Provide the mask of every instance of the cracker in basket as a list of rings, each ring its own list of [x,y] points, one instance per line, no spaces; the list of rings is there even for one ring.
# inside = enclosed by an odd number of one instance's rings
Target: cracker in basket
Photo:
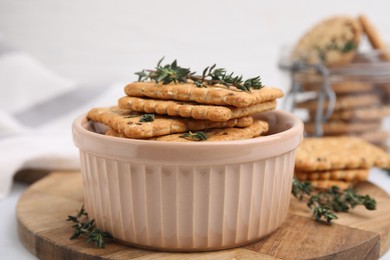
[[[210,142],[211,141],[221,141],[240,140],[253,138],[261,135],[267,132],[269,127],[267,122],[259,120],[255,120],[250,126],[242,128],[231,127],[227,128],[219,129],[208,129],[201,132],[206,135],[207,139],[202,141]],[[195,138],[191,138],[191,136],[184,136],[182,132],[181,134],[173,134],[156,137],[148,138],[148,140],[162,141],[173,142],[187,142],[200,141]],[[106,133],[106,135],[120,137],[126,137],[120,134],[113,129],[109,129]]]
[[[343,169],[341,170],[336,170],[314,171],[310,172],[304,171],[295,171],[295,175],[299,180],[303,181],[307,180],[311,181],[316,180],[341,180],[349,182],[356,181],[363,181],[367,180],[369,173],[369,169]]]
[[[246,107],[258,103],[274,100],[278,98],[283,97],[283,93],[280,89],[271,87],[264,87],[260,89],[254,89],[248,92],[226,87],[222,85],[218,85],[203,87],[197,87],[195,84],[191,83],[165,84],[152,82],[135,82],[128,84],[125,88],[126,95],[134,97],[146,97],[160,99],[164,99],[182,101],[192,101],[203,104],[222,105],[228,105],[238,107]]]
[[[380,104],[380,99],[378,95],[372,94],[364,94],[360,95],[353,95],[343,96],[337,97],[337,99],[334,108],[335,111],[345,109],[351,109],[364,107],[369,106],[375,106]],[[305,108],[309,110],[316,110],[318,105],[318,100],[316,97],[315,99],[311,99],[297,104],[298,109],[299,108]],[[324,108],[328,108],[328,102],[324,102]]]
[[[387,61],[390,61],[390,53],[386,50],[387,46],[380,34],[371,22],[366,15],[359,15],[358,19],[364,32],[367,36],[368,39],[370,43],[374,49],[383,50],[381,54],[382,58]]]
[[[353,134],[357,134],[368,131],[378,131],[381,127],[381,122],[380,120],[364,122],[347,122],[338,120],[336,121],[329,121],[322,124],[322,127],[324,135],[332,135]],[[316,129],[315,126],[317,125],[313,122],[305,122],[304,127],[306,133],[310,134],[314,134]]]
[[[361,33],[360,25],[354,18],[343,16],[335,16],[322,21],[321,21],[310,29],[307,33],[302,36],[294,48],[292,55],[294,59],[298,59],[306,61],[307,63],[316,64],[321,61],[327,65],[338,65],[345,64],[351,61],[355,55],[358,46],[360,41]]]
[[[322,137],[316,138],[305,138],[297,150],[296,154],[295,167],[296,171],[318,171],[325,170],[348,169],[369,168],[373,167],[390,168],[390,154],[389,154],[377,147],[359,138],[353,137]]]
[[[344,80],[339,82],[330,82],[331,89],[337,94],[347,94],[368,93],[374,89],[374,85],[367,82],[347,80],[348,81]],[[302,91],[320,91],[323,86],[323,77],[315,74],[309,76],[309,79],[305,78],[308,73],[303,74],[301,79],[296,79],[301,83]]]
[[[253,118],[250,116],[230,120],[221,122],[214,122],[207,120],[198,120],[186,118],[174,118],[158,115],[154,115],[154,119],[151,121],[143,121],[144,115],[132,112],[123,113],[118,107],[112,107],[110,108],[94,108],[88,112],[87,117],[91,120],[105,124],[119,133],[131,138],[146,138],[176,133],[180,133],[190,131],[198,131],[213,128],[236,127],[246,127],[253,123]]]
[[[383,117],[390,116],[390,106],[380,106],[378,107],[369,107],[353,109],[344,110],[336,111],[331,115],[329,119],[332,120],[341,120],[352,121],[350,120],[366,121],[379,120],[383,118]]]
[[[193,102],[183,102],[171,100],[161,100],[126,96],[118,99],[118,105],[120,108],[149,113],[154,113],[172,116],[191,117],[195,119],[204,119],[212,121],[226,121],[230,119],[238,118],[256,113],[274,109],[276,106],[276,101],[274,100],[262,103],[255,104],[244,108],[240,108],[228,106],[203,105]]]

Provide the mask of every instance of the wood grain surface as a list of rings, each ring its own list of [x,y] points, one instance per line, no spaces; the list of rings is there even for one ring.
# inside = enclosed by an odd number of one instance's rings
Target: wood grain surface
[[[304,203],[292,198],[289,215],[287,219],[281,227],[273,233],[260,241],[239,248],[209,252],[181,253],[172,253],[141,249],[113,241],[109,242],[105,249],[95,248],[93,244],[88,244],[84,239],[68,240],[73,231],[70,223],[66,221],[67,216],[76,213],[83,203],[83,191],[81,175],[77,173],[53,173],[33,184],[21,197],[17,206],[18,230],[19,238],[29,251],[41,259],[376,259],[390,248],[389,234],[390,222],[390,197],[383,191],[371,183],[363,183],[358,187],[359,193],[368,193],[376,198],[378,209],[372,212],[361,208],[356,208],[348,214],[339,214],[339,219],[331,225],[317,223],[311,217],[311,213]]]

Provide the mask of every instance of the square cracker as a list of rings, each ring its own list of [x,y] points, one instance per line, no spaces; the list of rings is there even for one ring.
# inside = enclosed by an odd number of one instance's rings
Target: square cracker
[[[336,101],[334,108],[335,111],[346,109],[352,109],[370,106],[375,106],[379,105],[381,101],[379,96],[375,94],[361,94],[357,95],[353,95],[339,96]],[[318,98],[313,98],[315,99],[310,99],[303,102],[297,104],[298,108],[308,109],[310,111],[316,111],[318,104]],[[324,109],[328,107],[329,103],[327,100],[324,104]]]
[[[295,171],[294,173],[297,178],[302,181],[309,180],[309,181],[318,180],[341,180],[350,182],[355,181],[363,181],[367,180],[369,173],[369,169],[344,169],[340,170],[335,170],[315,171],[311,171],[307,172],[301,171]]]
[[[250,126],[242,128],[231,127],[227,128],[217,129],[208,129],[203,131],[207,136],[207,140],[204,140],[204,142],[219,141],[224,141],[237,140],[248,139],[256,137],[268,131],[269,126],[267,122],[259,120],[255,120]],[[149,138],[147,140],[163,141],[170,142],[193,142],[194,140],[189,139],[181,137],[184,134],[180,133],[181,134],[173,134],[155,137]],[[127,137],[120,134],[113,129],[109,129],[106,133],[106,135],[120,137]]]
[[[226,121],[232,119],[250,115],[254,113],[267,111],[270,110],[275,109],[277,104],[275,100],[267,101],[262,103],[258,103],[244,108],[241,108],[230,106],[202,105],[195,102],[186,102],[171,100],[152,99],[148,98],[124,96],[118,100],[118,106],[123,109],[128,109],[148,113],[155,113],[164,115],[186,117],[190,117],[196,119],[203,119],[213,121]]]
[[[351,169],[377,167],[384,168],[390,168],[390,155],[381,149],[359,138],[353,137],[322,137],[316,138],[305,138],[297,150],[296,153],[295,167],[296,171],[311,171],[343,169]]]
[[[134,97],[146,97],[158,99],[164,99],[182,101],[193,101],[201,104],[224,105],[228,105],[238,107],[246,107],[258,103],[274,100],[278,98],[283,97],[283,93],[280,89],[271,87],[264,87],[260,89],[254,89],[249,92],[227,87],[222,85],[215,85],[204,87],[197,87],[195,84],[191,83],[165,84],[152,82],[134,82],[127,85],[124,90],[126,95]]]
[[[105,124],[119,133],[131,138],[148,138],[156,136],[166,135],[176,133],[183,133],[189,131],[197,131],[214,128],[235,127],[233,126],[244,127],[251,125],[254,119],[250,116],[230,120],[221,122],[214,122],[207,120],[198,120],[189,118],[171,117],[156,115],[154,120],[150,122],[139,122],[143,113],[128,111],[124,112],[115,106],[116,107],[94,108],[89,111],[87,115],[88,119]]]

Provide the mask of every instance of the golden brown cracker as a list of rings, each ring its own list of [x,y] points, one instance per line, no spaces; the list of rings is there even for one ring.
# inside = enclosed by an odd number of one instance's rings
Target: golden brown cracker
[[[118,105],[120,108],[149,113],[154,113],[172,116],[189,117],[196,119],[204,119],[212,121],[226,121],[230,119],[238,118],[256,113],[274,109],[277,104],[275,100],[265,102],[252,105],[244,108],[240,108],[229,106],[202,105],[195,102],[183,102],[171,100],[161,100],[126,96],[118,99]]]
[[[198,131],[213,128],[219,128],[239,126],[242,127],[248,126],[253,123],[253,118],[249,116],[241,118],[220,122],[215,122],[207,120],[198,120],[186,118],[172,117],[168,117],[160,115],[154,115],[154,120],[150,122],[140,122],[142,115],[138,114],[132,115],[133,112],[125,113],[121,112],[117,107],[112,107],[110,108],[95,108],[89,111],[87,115],[88,119],[105,124],[119,133],[131,138],[146,138],[190,131]]]
[[[162,99],[182,101],[193,101],[201,104],[222,105],[228,105],[238,107],[247,107],[254,104],[261,103],[277,99],[283,96],[283,93],[280,89],[271,87],[264,87],[260,89],[254,89],[249,92],[239,90],[232,88],[228,88],[224,86],[218,85],[203,87],[197,87],[195,84],[191,83],[165,84],[152,82],[135,82],[128,84],[125,88],[126,95],[134,97],[146,97],[158,99]]]
[[[331,80],[334,78],[331,78],[330,85],[331,89],[337,94],[343,95],[347,94],[362,93],[368,93],[374,90],[374,86],[372,83],[368,82],[353,80],[349,80],[343,79],[342,81],[338,80]],[[311,72],[303,72],[297,73],[294,77],[295,81],[299,83],[302,91],[314,91],[319,92],[323,87],[323,76],[319,74]]]
[[[366,15],[359,15],[358,19],[365,34],[366,34],[371,46],[375,49],[384,51],[381,54],[382,58],[387,61],[390,61],[390,54],[386,49],[387,47],[385,42],[382,37],[378,31]]]
[[[297,171],[294,173],[297,178],[302,181],[307,180],[311,181],[314,180],[341,180],[349,182],[356,181],[363,181],[367,180],[369,173],[369,169],[343,169],[341,170],[336,170],[314,171]]]
[[[338,96],[334,107],[335,111],[348,109],[352,109],[370,106],[376,106],[380,104],[380,98],[375,94],[363,94],[359,95]],[[296,103],[298,108],[303,108],[307,109],[311,111],[316,111],[318,104],[318,98],[313,98],[315,99],[310,99],[300,103]],[[329,106],[329,102],[325,100],[324,105],[324,110]]]
[[[202,131],[207,137],[206,142],[215,141],[222,141],[239,140],[248,139],[260,136],[268,131],[269,127],[267,122],[259,120],[255,120],[250,126],[242,128],[237,128],[233,127],[220,129],[210,129]],[[172,142],[187,142],[196,141],[198,140],[188,137],[184,138],[183,133],[178,134],[173,134],[161,136],[157,137],[147,138],[147,140],[163,141]],[[109,136],[127,138],[126,136],[117,132],[110,127],[105,134]]]
[[[240,140],[253,138],[259,136],[264,133],[268,131],[268,123],[264,121],[259,120],[255,120],[250,126],[243,128],[235,128],[235,127],[220,129],[211,129],[203,131],[207,137],[207,142],[216,141],[221,141]],[[183,134],[174,134],[170,135],[162,136],[159,137],[151,138],[151,140],[161,141],[176,142],[193,142],[194,140],[190,138],[182,138]]]
[[[320,21],[301,37],[293,50],[292,55],[294,59],[299,59],[311,64],[322,62],[329,66],[346,64],[352,60],[355,55],[357,47],[360,44],[361,32],[360,24],[353,17],[339,16],[334,16]]]
[[[343,181],[339,180],[312,180],[314,181],[310,181],[311,185],[315,188],[320,189],[328,189],[334,186],[336,186],[343,190],[353,187],[356,183],[352,182]]]
[[[329,120],[333,120],[354,121],[367,121],[380,120],[387,116],[390,116],[390,106],[376,106],[372,107],[368,107],[352,109],[348,109],[336,111],[330,116]]]
[[[322,137],[316,138],[305,138],[297,150],[296,154],[295,167],[296,171],[317,171],[343,169],[356,169],[376,167],[385,168],[390,168],[390,155],[379,148],[359,138],[353,137]]]
[[[364,122],[347,122],[339,120],[332,121],[328,121],[321,124],[322,130],[324,135],[336,135],[357,134],[368,131],[378,131],[381,127],[381,121],[376,120],[372,121]],[[304,129],[307,134],[312,135],[316,133],[316,122],[304,122]]]

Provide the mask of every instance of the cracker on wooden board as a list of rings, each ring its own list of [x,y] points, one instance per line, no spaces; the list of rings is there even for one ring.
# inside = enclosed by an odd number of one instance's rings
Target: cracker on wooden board
[[[231,127],[227,128],[219,129],[209,129],[202,131],[207,135],[207,140],[203,140],[206,142],[215,141],[224,141],[237,140],[248,139],[256,137],[261,135],[267,132],[269,127],[267,122],[259,120],[255,120],[250,126],[242,128]],[[178,134],[173,134],[161,136],[157,137],[147,138],[147,140],[163,141],[172,142],[194,142],[194,140],[190,138],[183,138],[183,133]],[[120,137],[126,137],[120,134],[113,129],[109,129],[106,133],[106,135]]]
[[[342,169],[340,170],[336,170],[314,171],[295,171],[295,175],[300,181],[304,181],[309,180],[309,181],[316,180],[341,180],[349,182],[356,181],[363,181],[367,180],[369,173],[369,169]]]
[[[373,167],[390,168],[390,155],[381,149],[359,138],[346,136],[344,137],[334,137],[304,138],[296,153],[295,167],[296,171],[318,171],[325,170],[348,169],[369,168]]]
[[[335,121],[328,121],[322,124],[323,134],[326,135],[336,135],[353,134],[357,134],[368,131],[378,131],[381,127],[381,121],[376,120],[367,122],[347,122],[339,120]],[[316,127],[315,122],[304,122],[304,128],[305,132],[311,135],[315,133]]]
[[[357,183],[355,182],[350,182],[339,180],[314,180],[310,182],[312,186],[313,187],[319,189],[328,189],[334,186],[336,186],[342,190],[344,190],[352,187]]]
[[[280,89],[271,87],[264,87],[260,89],[254,89],[249,92],[239,90],[218,85],[203,87],[197,87],[195,84],[191,83],[165,84],[152,82],[133,82],[124,87],[126,95],[134,97],[146,97],[160,99],[164,99],[182,101],[192,101],[203,104],[222,105],[228,105],[238,107],[246,107],[258,103],[274,100],[278,98],[283,97],[283,93]]]
[[[359,44],[361,36],[361,30],[360,25],[355,18],[344,16],[334,16],[320,21],[301,37],[293,50],[292,55],[294,59],[298,59],[305,60],[307,63],[316,64],[321,60],[327,65],[340,65],[345,64],[351,61],[355,55],[357,47]]]
[[[184,102],[172,100],[161,100],[145,98],[124,96],[118,100],[118,106],[123,109],[128,109],[148,113],[154,113],[172,116],[191,117],[195,119],[206,119],[212,121],[226,121],[230,119],[238,118],[256,113],[275,109],[277,104],[275,100],[267,101],[262,103],[258,103],[247,107],[241,108],[229,106],[201,105],[195,102]]]
[[[140,122],[141,114],[131,112],[126,114],[117,107],[112,107],[110,108],[94,108],[87,113],[87,118],[94,121],[102,123],[112,128],[116,131],[130,138],[145,138],[170,134],[177,133],[181,133],[189,131],[198,131],[213,128],[236,127],[245,127],[251,125],[254,119],[250,116],[230,120],[221,122],[215,122],[207,120],[199,120],[187,118],[175,118],[159,115],[155,115],[155,119],[150,122]]]

